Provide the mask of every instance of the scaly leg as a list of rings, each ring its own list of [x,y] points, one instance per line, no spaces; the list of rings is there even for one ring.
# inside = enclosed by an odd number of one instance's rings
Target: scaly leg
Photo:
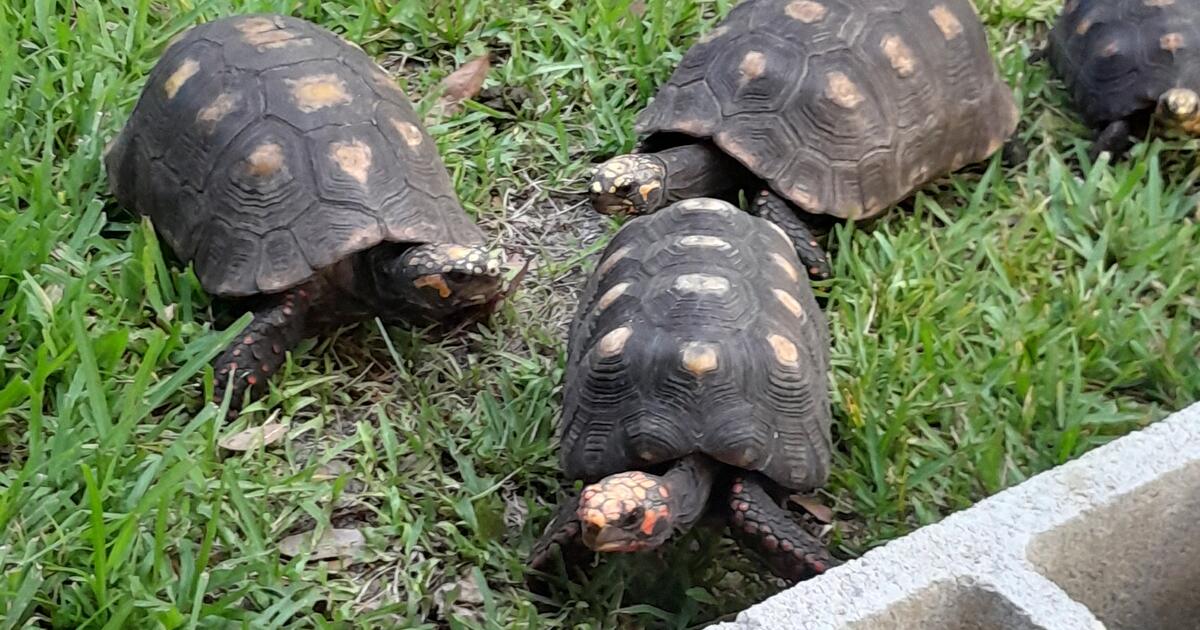
[[[590,552],[579,538],[583,528],[577,514],[578,496],[574,496],[563,502],[542,535],[535,543],[530,553],[529,566],[536,571],[544,571],[552,556],[552,550],[557,546],[568,561],[572,559]]]
[[[1094,162],[1102,152],[1109,151],[1112,161],[1120,158],[1135,144],[1131,136],[1132,130],[1129,120],[1121,119],[1110,123],[1097,135],[1089,154],[1089,158]]]
[[[770,221],[782,229],[793,242],[797,255],[813,280],[821,280],[831,278],[832,271],[828,256],[819,243],[811,228],[801,219],[790,203],[769,189],[765,189],[759,193],[751,204],[751,214]]]
[[[731,484],[728,499],[731,532],[740,545],[762,559],[774,574],[792,582],[798,582],[822,573],[839,564],[820,541],[792,519],[788,512],[776,504],[764,487],[758,473],[735,475]]]
[[[254,311],[254,318],[239,338],[214,360],[215,379],[214,388],[214,400],[219,406],[229,383],[230,372],[234,373],[229,415],[234,418],[243,406],[244,393],[250,392],[252,398],[256,398],[266,391],[268,378],[283,365],[286,352],[298,344],[304,336],[306,318],[311,304],[310,293],[302,288],[296,288],[272,298]]]

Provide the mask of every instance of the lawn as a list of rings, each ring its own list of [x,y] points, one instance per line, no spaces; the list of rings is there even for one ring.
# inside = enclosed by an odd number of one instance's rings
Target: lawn
[[[780,589],[726,540],[700,531],[676,541],[663,556],[607,559],[581,573],[554,575],[543,593],[525,587],[525,555],[551,514],[558,482],[554,435],[573,298],[615,225],[589,212],[582,195],[592,163],[633,147],[632,120],[690,43],[734,3],[730,0],[486,2],[482,0],[296,2],[25,0],[0,4],[0,336],[0,628],[365,627],[692,627],[730,614]],[[821,499],[835,509],[833,547],[848,558],[1200,400],[1200,266],[1194,142],[1171,140],[1140,144],[1127,162],[1088,164],[1088,136],[1045,67],[1024,62],[1060,5],[1050,1],[979,1],[1002,72],[1017,94],[1031,158],[1010,171],[995,160],[928,186],[873,226],[840,226],[833,235],[835,279],[821,283],[834,336],[835,473]],[[467,209],[511,250],[534,262],[521,288],[486,328],[447,340],[373,322],[305,343],[293,353],[267,396],[229,424],[207,399],[213,383],[208,361],[245,321],[228,328],[190,270],[172,263],[149,225],[118,211],[109,195],[99,156],[132,107],[145,76],[171,36],[201,19],[259,10],[284,11],[313,20],[360,42],[428,112],[442,77],[488,49],[496,56],[482,96],[457,113],[430,114],[434,133]],[[353,556],[325,559],[281,555],[289,535],[333,528],[357,528],[364,540]],[[268,447],[237,452],[219,446],[224,436],[269,420],[287,425],[286,437]]]

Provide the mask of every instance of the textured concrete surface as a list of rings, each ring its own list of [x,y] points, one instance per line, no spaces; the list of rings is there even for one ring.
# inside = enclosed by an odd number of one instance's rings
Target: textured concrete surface
[[[1075,630],[1124,629],[1193,630],[1200,628],[1200,406],[1199,402],[1143,430],[1124,437],[897,540],[742,611],[734,621],[711,626],[719,630],[773,629],[920,630]]]

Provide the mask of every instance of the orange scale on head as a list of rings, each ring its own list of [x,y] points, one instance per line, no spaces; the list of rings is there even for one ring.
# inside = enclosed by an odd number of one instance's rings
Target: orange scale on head
[[[665,486],[660,486],[658,489],[660,496],[665,499],[669,498],[670,494],[668,490]]]
[[[640,528],[642,533],[648,536],[653,534],[655,525],[660,516],[659,511],[655,510],[651,510],[646,512]]]
[[[583,516],[584,521],[592,524],[601,525],[607,522],[607,519],[602,511],[595,509],[587,509]]]

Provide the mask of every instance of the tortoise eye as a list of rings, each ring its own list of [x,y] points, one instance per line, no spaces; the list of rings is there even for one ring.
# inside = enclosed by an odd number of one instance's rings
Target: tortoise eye
[[[645,509],[641,506],[637,506],[623,517],[621,520],[621,526],[632,526],[640,524],[645,515]]]

